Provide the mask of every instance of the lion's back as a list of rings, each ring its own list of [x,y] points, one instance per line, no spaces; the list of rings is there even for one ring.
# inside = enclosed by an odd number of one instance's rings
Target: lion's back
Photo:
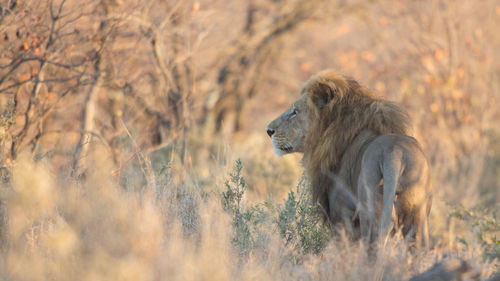
[[[353,195],[357,197],[357,189],[360,175],[362,172],[380,176],[382,172],[382,166],[386,157],[394,157],[395,153],[401,155],[404,168],[400,180],[401,187],[416,186],[425,193],[430,192],[430,169],[425,155],[418,141],[414,138],[410,136],[398,134],[385,134],[379,135],[375,134],[371,131],[367,130],[362,132],[351,144],[346,151],[342,158],[339,171],[337,172],[337,176],[340,181]],[[422,184],[415,185],[416,181]]]
[[[364,152],[360,164],[366,169],[378,169],[377,165],[391,160],[386,158],[388,158],[397,156],[402,158],[402,162],[404,166],[402,170],[401,180],[400,184],[404,187],[414,185],[415,182],[421,182],[428,189],[430,179],[428,162],[424,153],[418,141],[414,138],[410,136],[397,134],[385,134],[378,136],[371,141]]]
[[[408,219],[409,221],[403,223],[408,226],[402,230],[406,234],[411,226],[420,224],[420,222],[413,222],[411,218],[415,216],[422,208],[426,209],[424,216],[428,216],[430,209],[432,197],[432,189],[429,166],[425,155],[420,145],[416,139],[410,136],[394,134],[385,134],[374,138],[367,146],[361,159],[359,177],[363,177],[359,184],[363,183],[373,187],[380,185],[381,178],[384,183],[388,181],[396,183],[396,198],[395,205],[399,217]]]

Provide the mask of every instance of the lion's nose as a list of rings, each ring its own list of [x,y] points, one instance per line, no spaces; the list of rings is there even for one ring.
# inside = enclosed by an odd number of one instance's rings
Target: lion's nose
[[[267,133],[271,138],[272,136],[273,135],[275,131],[271,129],[267,129]]]

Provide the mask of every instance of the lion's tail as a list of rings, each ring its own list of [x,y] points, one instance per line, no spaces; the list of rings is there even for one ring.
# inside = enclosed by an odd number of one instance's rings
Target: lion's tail
[[[385,156],[382,174],[383,180],[383,196],[382,209],[379,232],[379,237],[385,239],[389,232],[392,226],[393,221],[393,217],[392,215],[396,191],[402,167],[402,160],[403,158],[401,150],[395,150]]]

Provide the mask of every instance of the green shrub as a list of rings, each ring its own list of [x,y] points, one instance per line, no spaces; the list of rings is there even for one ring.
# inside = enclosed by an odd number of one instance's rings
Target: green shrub
[[[493,259],[500,259],[500,204],[498,204],[491,209],[485,209],[484,207],[478,206],[468,209],[461,206],[451,206],[453,210],[450,214],[450,216],[455,217],[465,222],[467,226],[474,230],[474,234],[484,247],[485,251],[485,257]],[[467,243],[463,238],[459,241]]]
[[[303,253],[319,253],[325,246],[331,236],[330,230],[323,222],[317,207],[313,202],[310,193],[310,189],[306,179],[302,176],[296,188],[296,193],[292,190],[289,192],[283,206],[278,206],[278,218],[277,223],[280,230],[281,237],[284,238],[287,244],[291,243]]]
[[[232,239],[233,245],[237,250],[240,258],[246,259],[251,251],[258,245],[257,241],[267,240],[267,234],[260,231],[259,226],[269,221],[270,212],[260,205],[252,206],[245,206],[242,201],[244,194],[247,189],[247,185],[242,174],[243,167],[240,159],[237,159],[234,170],[230,175],[230,179],[225,182],[226,191],[222,193],[222,203],[224,210],[230,214],[232,218],[233,230],[233,237]]]
[[[247,185],[242,175],[243,166],[239,159],[225,184],[226,191],[221,196],[224,210],[231,215],[233,227],[233,244],[242,258],[246,258],[256,248],[262,249],[271,235],[278,230],[285,246],[295,249],[299,254],[319,253],[326,245],[331,235],[329,228],[323,224],[316,206],[312,201],[306,181],[304,177],[300,180],[295,192],[291,189],[283,204],[275,204],[270,200],[253,205],[247,205],[242,202]]]

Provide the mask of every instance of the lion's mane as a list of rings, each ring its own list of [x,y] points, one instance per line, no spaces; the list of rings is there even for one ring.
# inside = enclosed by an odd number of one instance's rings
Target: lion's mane
[[[302,93],[307,93],[308,119],[308,130],[305,138],[305,142],[303,163],[311,183],[313,200],[319,204],[327,216],[330,214],[327,191],[332,184],[332,176],[337,173],[343,161],[349,161],[356,162],[356,159],[343,159],[344,153],[360,133],[369,130],[372,136],[377,136],[383,134],[395,134],[408,135],[410,126],[410,119],[406,112],[394,103],[376,98],[370,90],[361,86],[354,80],[345,77],[332,70],[325,70],[311,77],[302,88]],[[356,186],[349,186],[352,192],[356,192]],[[352,157],[359,157],[360,152]]]

